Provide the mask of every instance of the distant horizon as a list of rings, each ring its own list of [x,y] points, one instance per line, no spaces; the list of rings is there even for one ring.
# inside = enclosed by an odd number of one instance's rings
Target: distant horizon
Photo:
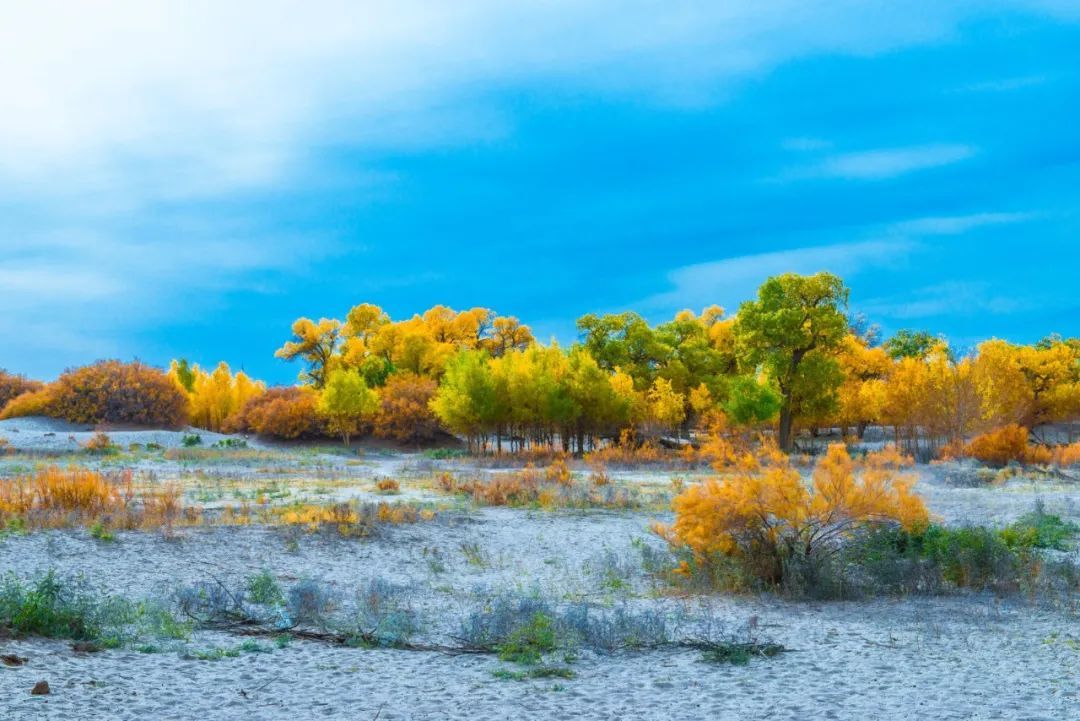
[[[834,271],[851,287],[851,307],[889,335],[904,327],[944,335],[960,349],[992,337],[1029,344],[1051,333],[1080,337],[1080,136],[1080,5],[1052,0],[1006,0],[955,7],[932,3],[687,3],[674,14],[666,3],[546,3],[516,7],[480,0],[446,11],[424,5],[309,3],[302,12],[243,1],[220,7],[115,2],[101,8],[64,5],[62,23],[47,3],[6,7],[0,29],[5,110],[0,121],[0,334],[0,368],[43,380],[100,358],[139,359],[162,367],[181,356],[208,368],[222,361],[273,384],[293,384],[300,368],[273,357],[296,317],[342,317],[356,303],[373,302],[399,320],[441,303],[459,310],[480,306],[522,319],[540,341],[574,342],[580,315],[633,310],[654,323],[716,303],[732,315],[766,277],[784,272]]]

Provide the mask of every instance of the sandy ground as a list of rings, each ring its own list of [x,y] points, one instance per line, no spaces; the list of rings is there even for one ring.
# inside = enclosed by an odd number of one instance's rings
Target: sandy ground
[[[100,429],[91,425],[70,423],[62,420],[39,417],[26,417],[0,420],[0,439],[6,440],[11,447],[23,451],[54,452],[66,452],[79,451]],[[183,438],[190,434],[199,434],[202,444],[209,446],[229,438],[243,439],[250,445],[260,446],[257,441],[240,436],[232,436],[194,428],[174,430],[112,428],[104,428],[110,438],[120,448],[126,448],[133,444],[156,444],[164,448],[183,447]]]
[[[148,654],[125,650],[80,655],[66,642],[40,640],[0,641],[0,652],[29,657],[26,666],[0,669],[0,719],[443,719],[1034,719],[1080,719],[1080,623],[1070,611],[1021,599],[1003,600],[981,595],[825,603],[790,602],[766,597],[675,598],[657,593],[641,564],[641,546],[660,546],[647,527],[660,512],[551,512],[508,509],[460,509],[443,512],[435,522],[388,528],[369,540],[291,533],[276,528],[182,528],[173,539],[158,533],[124,532],[112,542],[97,541],[81,530],[43,532],[0,539],[0,569],[28,577],[53,569],[63,574],[80,574],[100,589],[134,598],[167,596],[179,585],[213,576],[233,580],[267,569],[286,585],[301,579],[319,579],[346,598],[374,578],[400,585],[424,622],[424,637],[437,642],[455,632],[457,620],[480,598],[501,591],[536,592],[557,600],[587,600],[602,605],[628,603],[661,609],[706,605],[733,629],[756,617],[761,632],[793,652],[742,667],[710,665],[690,650],[582,655],[572,665],[576,679],[498,680],[491,672],[507,666],[494,658],[409,651],[349,649],[298,640],[283,648],[213,661],[190,660],[181,647]],[[1050,509],[1080,521],[1080,488],[1021,479],[994,488],[956,488],[944,482],[938,469],[923,469],[918,487],[933,511],[948,522],[1005,522],[1029,511],[1037,497]],[[341,481],[334,492],[364,496],[377,475],[419,478],[433,467],[418,456],[391,456],[346,463],[320,458],[318,468]],[[199,631],[185,648],[233,647],[242,639]],[[669,484],[672,473],[640,473],[618,482]],[[261,458],[241,483],[258,482],[273,465]],[[50,696],[30,696],[29,689],[42,678],[53,687]],[[193,470],[159,462],[158,478]],[[626,582],[615,590],[604,581],[613,566]],[[427,498],[429,490],[406,480],[406,491]],[[312,472],[302,465],[288,468],[301,475]]]

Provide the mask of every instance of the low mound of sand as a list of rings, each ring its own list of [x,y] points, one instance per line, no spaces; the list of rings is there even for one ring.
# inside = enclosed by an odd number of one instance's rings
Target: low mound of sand
[[[201,445],[212,445],[224,439],[244,437],[218,433],[192,427],[177,430],[132,426],[96,426],[85,424],[73,424],[64,420],[33,416],[0,420],[0,439],[7,441],[8,445],[16,450],[58,452],[77,450],[99,431],[106,431],[115,444],[122,447],[138,444],[144,445],[153,444],[166,448],[180,447],[184,445],[184,437],[194,433],[200,436]]]

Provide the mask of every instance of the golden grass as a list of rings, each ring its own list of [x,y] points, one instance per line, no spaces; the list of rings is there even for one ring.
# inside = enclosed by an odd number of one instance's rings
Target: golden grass
[[[255,502],[211,510],[184,502],[183,487],[176,483],[156,484],[140,487],[135,484],[130,470],[107,474],[81,467],[62,468],[51,466],[0,481],[0,528],[34,529],[95,526],[111,530],[160,529],[169,532],[176,526],[231,525],[303,526],[311,530],[335,526],[343,536],[368,536],[378,524],[412,523],[434,518],[434,512],[414,505],[354,502],[319,504],[309,502],[274,507],[264,495]]]
[[[537,469],[530,464],[520,471],[493,474],[483,478],[461,478],[445,472],[436,477],[436,486],[445,493],[469,498],[477,505],[518,507],[533,506],[546,509],[567,508],[597,508],[620,509],[635,508],[641,505],[638,495],[625,488],[616,488],[605,475],[598,475],[595,471],[586,482],[579,481],[570,471],[564,459],[557,459],[545,469]]]

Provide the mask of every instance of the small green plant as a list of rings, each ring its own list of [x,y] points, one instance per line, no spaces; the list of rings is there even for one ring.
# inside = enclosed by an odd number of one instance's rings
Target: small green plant
[[[461,449],[439,448],[434,449],[428,449],[423,452],[423,456],[429,459],[436,460],[446,460],[451,459],[464,458],[468,456],[467,452]]]
[[[538,666],[538,667],[521,670],[505,669],[497,669],[491,673],[496,678],[503,680],[523,681],[531,679],[559,678],[564,679],[572,679],[576,677],[575,671],[567,667],[555,666]]]
[[[479,544],[474,542],[462,542],[461,549],[467,563],[472,566],[480,568],[484,568],[489,565],[486,557]]]
[[[197,649],[190,654],[193,659],[204,661],[217,661],[226,658],[234,658],[240,656],[240,650],[237,648],[230,648],[215,647],[208,649]]]
[[[766,658],[772,658],[784,652],[785,648],[779,644],[767,643],[761,644],[753,642],[740,643],[732,642],[714,644],[703,650],[702,657],[704,661],[717,664],[746,665],[755,657]]]
[[[91,537],[97,540],[105,542],[110,542],[115,540],[114,534],[109,531],[100,520],[90,526],[89,530]]]
[[[194,433],[187,433],[182,436],[181,441],[183,447],[191,447],[200,446],[202,443],[201,435]]]
[[[275,577],[268,570],[264,570],[249,578],[247,584],[248,595],[253,603],[270,606],[282,604],[284,600],[284,594]]]
[[[497,650],[500,660],[525,665],[532,665],[540,662],[544,653],[554,651],[557,645],[554,620],[548,615],[542,612],[536,612],[527,622],[513,629],[502,644],[498,646]]]
[[[241,438],[226,438],[220,440],[214,444],[214,448],[229,449],[238,449],[247,448],[248,444],[246,440]]]
[[[245,653],[268,653],[272,650],[268,647],[263,645],[252,639],[248,639],[239,645],[238,650]]]
[[[1080,531],[1080,527],[1074,522],[1063,520],[1060,516],[1046,513],[1041,502],[1037,502],[1034,511],[1022,517],[1001,531],[1001,537],[1011,549],[1022,549],[1033,548],[1065,551],[1070,549],[1072,540]]]

